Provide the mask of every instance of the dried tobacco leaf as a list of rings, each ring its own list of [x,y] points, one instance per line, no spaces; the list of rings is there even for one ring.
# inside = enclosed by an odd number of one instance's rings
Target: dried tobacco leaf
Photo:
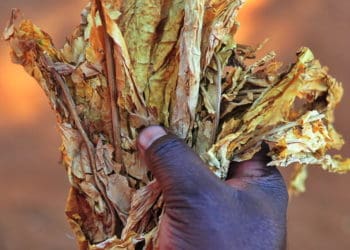
[[[271,52],[249,66],[246,60],[256,58],[256,52],[261,49],[265,42],[257,46],[250,46],[237,43],[234,37],[238,27],[236,16],[244,0],[177,0],[153,1],[92,0],[82,12],[82,22],[71,35],[61,50],[56,49],[48,35],[28,20],[23,20],[16,26],[15,21],[19,14],[17,10],[13,11],[4,36],[11,46],[13,61],[24,66],[25,70],[36,79],[49,99],[52,108],[56,113],[59,132],[62,138],[61,152],[71,186],[67,201],[66,214],[81,249],[134,249],[137,244],[143,244],[145,249],[157,248],[157,232],[163,204],[159,186],[139,159],[135,141],[141,127],[156,124],[163,124],[187,142],[207,163],[209,168],[221,179],[226,177],[230,161],[240,161],[250,159],[260,148],[262,141],[270,146],[271,165],[283,167],[291,165],[296,169],[290,187],[292,192],[305,191],[304,182],[307,176],[307,165],[318,165],[331,172],[345,173],[350,170],[350,160],[327,154],[328,149],[341,149],[343,140],[333,127],[334,117],[333,113],[342,96],[342,85],[326,73],[327,69],[321,66],[308,48],[302,48],[297,55],[297,61],[287,70],[281,70],[282,63],[275,61],[275,53]]]

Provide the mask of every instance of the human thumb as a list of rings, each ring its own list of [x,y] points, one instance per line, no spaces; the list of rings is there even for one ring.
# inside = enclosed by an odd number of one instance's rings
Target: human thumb
[[[159,183],[163,193],[165,201],[168,203],[173,201],[178,202],[178,199],[185,199],[197,196],[201,193],[215,190],[218,185],[224,185],[209,170],[197,154],[182,140],[176,136],[168,133],[160,126],[152,126],[143,130],[140,134],[138,140],[138,145],[141,155],[147,166]]]

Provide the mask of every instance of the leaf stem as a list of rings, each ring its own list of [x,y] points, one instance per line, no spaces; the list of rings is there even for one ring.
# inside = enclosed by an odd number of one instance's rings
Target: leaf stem
[[[216,111],[214,121],[214,126],[212,130],[211,141],[212,144],[214,144],[216,139],[216,136],[220,120],[220,114],[221,102],[222,82],[222,68],[221,63],[217,55],[214,52],[213,56],[215,60],[217,67],[217,75],[215,80],[216,90],[216,108],[215,106]]]
[[[122,155],[121,143],[120,118],[119,110],[117,107],[117,85],[115,75],[115,67],[113,55],[114,55],[114,50],[112,40],[108,34],[106,29],[107,29],[104,10],[102,4],[100,0],[95,1],[97,9],[99,12],[103,27],[104,50],[105,54],[105,69],[107,76],[108,87],[109,87],[110,102],[112,121],[113,138],[115,151],[115,161],[120,164],[123,164]]]

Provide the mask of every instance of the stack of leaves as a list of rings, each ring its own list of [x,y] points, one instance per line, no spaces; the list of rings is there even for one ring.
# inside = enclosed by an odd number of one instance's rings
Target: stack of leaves
[[[248,63],[250,59],[254,59],[261,46],[249,46],[236,43],[235,36],[238,26],[236,15],[244,0],[166,0],[162,1],[114,0],[92,0],[82,12],[82,21],[60,50],[55,48],[48,34],[26,19],[15,25],[18,11],[14,10],[4,35],[11,47],[14,62],[22,65],[40,84],[57,116],[58,129],[62,139],[61,153],[71,186],[66,207],[66,214],[82,249],[133,249],[136,245],[151,249],[157,246],[157,231],[162,212],[162,197],[156,181],[139,159],[135,140],[143,127],[154,124],[162,124],[187,142],[201,157],[219,178],[225,179],[230,162],[250,159],[260,148],[263,141],[270,147],[271,166],[283,166],[293,165],[298,171],[291,184],[291,190],[302,190],[307,165],[317,165],[328,171],[342,173],[350,170],[350,160],[326,154],[329,149],[340,149],[343,143],[342,137],[333,128],[333,113],[342,96],[342,85],[326,73],[327,69],[321,66],[308,48],[302,48],[297,55],[297,62],[284,70],[272,52],[252,63]]]

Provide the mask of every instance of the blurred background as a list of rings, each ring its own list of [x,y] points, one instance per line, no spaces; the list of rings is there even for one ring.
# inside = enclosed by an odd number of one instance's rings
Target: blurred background
[[[1,40],[0,45],[0,249],[5,250],[23,249],[36,250],[75,249],[75,240],[65,220],[64,207],[68,184],[63,167],[59,163],[58,149],[60,142],[55,125],[55,118],[43,93],[34,80],[29,77],[20,66],[11,63],[7,44]],[[289,63],[294,60],[296,51],[302,46],[310,46],[323,65],[329,66],[331,74],[344,83],[345,95],[343,101],[338,107],[336,115],[336,127],[350,144],[350,80],[349,71],[350,57],[349,53],[350,39],[350,2],[345,0],[293,0],[248,0],[240,15],[241,28],[237,37],[240,43],[257,44],[269,36],[270,40],[266,50],[274,49],[278,54],[280,60]],[[311,168],[307,186],[307,192],[291,200],[288,215],[288,249],[324,250],[329,249],[350,250],[350,175],[334,175],[325,173],[316,168]],[[2,30],[8,19],[12,7],[20,8],[25,18],[29,18],[52,36],[57,47],[62,47],[66,37],[80,21],[80,12],[87,0],[0,0],[0,26]],[[350,158],[350,147],[346,144],[341,153]]]

